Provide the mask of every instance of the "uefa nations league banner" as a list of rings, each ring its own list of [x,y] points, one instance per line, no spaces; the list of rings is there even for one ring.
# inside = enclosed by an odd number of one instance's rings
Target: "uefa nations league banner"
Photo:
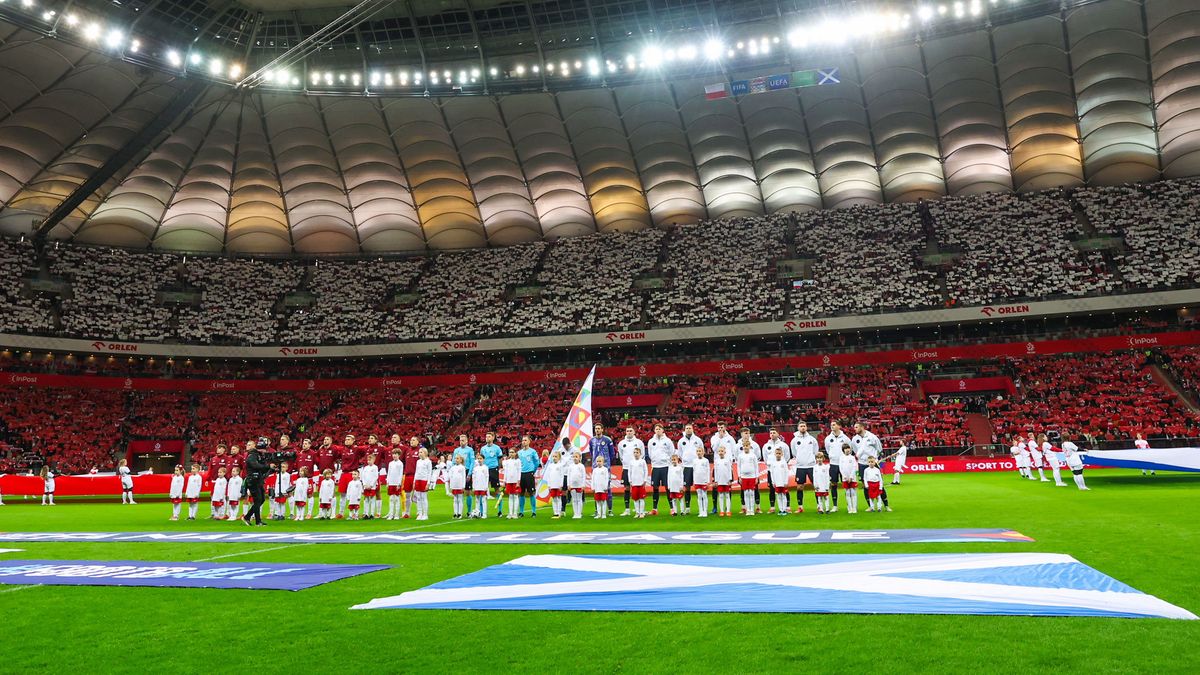
[[[298,591],[333,581],[390,568],[390,565],[334,565],[320,564],[230,563],[62,560],[5,560],[0,560],[0,584],[98,586],[133,586],[272,590]]]

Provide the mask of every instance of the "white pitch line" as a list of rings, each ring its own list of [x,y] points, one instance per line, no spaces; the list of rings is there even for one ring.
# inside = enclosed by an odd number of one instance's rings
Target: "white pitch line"
[[[259,553],[279,550],[296,547],[309,546],[319,542],[305,542],[285,545],[229,554],[202,559],[195,560],[192,562],[204,562]],[[389,531],[390,532],[402,532],[449,524],[450,523],[430,523],[425,525],[416,526]],[[462,521],[450,521],[453,523]]]
[[[193,561],[194,562],[204,562],[259,553],[279,550],[303,546],[310,546],[312,542],[291,544],[248,551],[227,554]]]
[[[40,585],[23,585],[17,586],[0,590],[0,593],[7,593],[30,589],[38,587]]]

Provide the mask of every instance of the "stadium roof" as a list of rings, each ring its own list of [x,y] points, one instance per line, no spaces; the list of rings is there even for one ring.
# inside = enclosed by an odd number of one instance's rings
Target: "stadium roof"
[[[1200,16],[1187,0],[1102,0],[1060,10],[1058,2],[992,0],[864,6],[787,2],[685,0],[405,1],[322,9],[320,0],[186,1],[23,0],[0,5],[0,231],[116,245],[251,252],[353,252],[503,245],[545,237],[690,222],[700,219],[983,192],[1111,183],[1200,174]]]

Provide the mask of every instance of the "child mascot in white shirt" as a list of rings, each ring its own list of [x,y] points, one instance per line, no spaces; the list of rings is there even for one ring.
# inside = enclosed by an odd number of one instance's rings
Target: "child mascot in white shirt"
[[[863,474],[863,479],[866,486],[868,501],[868,511],[872,511],[879,512],[883,511],[882,490],[883,492],[883,477],[875,457],[868,457],[868,465]]]
[[[645,509],[646,481],[650,479],[646,463],[642,456],[641,448],[634,448],[633,453],[633,458],[626,468],[630,485],[630,492],[634,507],[634,518],[641,519],[645,517]]]
[[[817,451],[812,481],[818,514],[830,513],[830,503],[831,475],[829,459],[823,451]]]
[[[776,447],[774,456],[770,458],[768,465],[768,471],[775,495],[777,515],[784,516],[789,515],[789,483],[790,475],[788,461],[784,456],[782,448]]]
[[[846,498],[847,513],[853,514],[857,513],[858,493],[858,463],[850,445],[846,443],[843,447],[843,455],[838,459],[840,475],[842,479],[843,494]]]
[[[595,502],[596,517],[600,519],[608,518],[608,494],[611,488],[612,475],[603,456],[598,456],[591,475],[591,484]]]
[[[502,469],[505,491],[508,501],[508,512],[507,519],[517,519],[519,515],[519,499],[521,495],[521,464],[515,448],[510,448],[508,457],[502,461]]]
[[[388,511],[387,520],[397,520],[401,518],[401,508],[404,473],[404,463],[399,450],[392,451],[392,459],[388,464],[386,473],[388,500]]]
[[[221,467],[218,471],[218,475],[214,481],[210,497],[211,510],[210,511],[210,519],[224,519],[226,506],[228,480],[226,476],[226,471],[225,467]]]
[[[667,487],[670,505],[670,516],[683,515],[683,508],[685,481],[684,469],[679,455],[671,455],[667,476]]]
[[[227,483],[226,498],[226,513],[225,520],[231,520],[240,517],[238,512],[244,485],[244,481],[241,475],[239,467],[235,466],[231,468],[231,475]]]
[[[176,465],[171,481],[169,491],[169,498],[172,505],[172,512],[171,521],[178,521],[182,503],[184,498],[186,477],[182,466]]]
[[[717,502],[717,510],[718,516],[730,517],[732,509],[733,471],[733,458],[727,454],[726,445],[720,445],[717,449],[713,464],[713,471]]]
[[[693,484],[692,488],[697,500],[698,516],[703,518],[708,516],[708,496],[711,479],[711,465],[705,454],[705,449],[701,446],[697,451],[697,456],[693,464]]]
[[[334,478],[334,473],[331,469],[327,469],[322,473],[319,485],[318,500],[318,511],[317,518],[328,520],[333,516],[333,504],[336,494],[337,482]]]
[[[457,520],[464,517],[466,481],[467,479],[465,461],[464,457],[460,455],[454,455],[453,464],[448,470],[447,481],[453,502],[453,518]]]
[[[471,475],[471,488],[474,498],[473,512],[469,515],[473,518],[486,519],[488,511],[487,504],[490,486],[490,475],[482,454],[476,452],[476,460]]]
[[[422,448],[416,467],[414,478],[414,491],[417,502],[417,508],[418,514],[415,520],[428,520],[429,503],[428,498],[428,492],[435,487],[435,481],[432,461],[428,458],[428,449]]]
[[[122,491],[122,504],[136,504],[133,498],[133,487],[134,487],[131,470],[130,470],[126,459],[120,459],[118,466],[118,473],[120,480]]]
[[[347,486],[345,495],[346,499],[347,517],[351,520],[359,520],[361,517],[361,512],[362,501],[364,494],[364,487],[359,470],[354,470],[351,475],[351,479]]]
[[[585,465],[581,462],[581,455],[579,451],[573,451],[571,461],[567,471],[567,484],[571,499],[573,519],[583,519],[584,493],[587,482],[587,473]]]
[[[310,499],[311,491],[311,485],[309,475],[309,470],[307,466],[302,466],[296,479],[294,484],[293,503],[293,519],[297,521],[302,521],[306,519],[307,511],[307,506]]]
[[[203,481],[199,464],[193,464],[191,473],[187,477],[185,491],[185,497],[188,503],[188,520],[195,520],[198,512],[198,508]]]
[[[745,515],[750,516],[755,515],[756,509],[758,481],[758,459],[754,453],[749,439],[744,439],[743,444],[737,458],[739,484],[742,494],[742,505]]]

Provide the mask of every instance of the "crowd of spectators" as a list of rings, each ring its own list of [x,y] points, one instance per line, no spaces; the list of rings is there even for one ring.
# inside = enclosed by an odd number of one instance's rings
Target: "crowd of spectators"
[[[504,324],[507,331],[526,335],[630,329],[642,320],[640,298],[634,287],[635,280],[657,264],[665,232],[656,229],[631,232],[613,232],[561,240],[551,245],[545,254],[543,264],[534,281],[540,288],[540,293],[530,300],[518,302]]]
[[[451,425],[460,418],[470,403],[475,388],[468,386],[451,386],[447,387],[423,387],[411,389],[379,389],[342,392],[306,434],[318,445],[325,434],[331,436],[336,443],[341,443],[346,434],[355,434],[357,443],[366,443],[368,434],[376,434],[380,443],[389,444],[391,434],[399,434],[405,446],[412,436],[430,440],[436,446]]]
[[[5,428],[9,443],[55,467],[59,473],[84,473],[94,468],[111,470],[122,439],[121,429],[125,415],[124,392],[66,388],[41,389],[0,389],[0,420]]]
[[[275,438],[284,433],[305,433],[335,402],[333,392],[214,393],[200,396],[196,408],[191,440],[194,449],[206,457],[220,443],[244,445],[248,441],[253,441],[260,436]]]
[[[170,254],[152,254],[87,247],[55,246],[45,251],[50,273],[71,283],[71,293],[60,302],[60,314],[63,331],[69,335],[113,340],[160,341],[169,336],[172,311],[158,302],[158,291],[176,279],[181,257]]]
[[[1155,380],[1146,365],[1146,354],[1138,352],[1029,357],[1010,360],[1008,365],[1018,389],[1017,396],[996,398],[987,405],[996,443],[1005,443],[1015,435],[1056,430],[1082,434],[1096,441],[1131,439],[1137,432],[1149,437],[1192,437],[1200,430],[1200,415],[1188,409],[1181,400]]]
[[[280,306],[286,294],[296,290],[305,273],[301,265],[250,259],[196,258],[184,265],[182,274],[187,284],[202,291],[199,306],[184,305],[179,311],[178,335],[183,341],[207,343],[268,344],[278,342],[284,311]]]
[[[919,204],[900,203],[709,221],[662,230],[595,234],[569,239],[399,259],[327,260],[263,260],[205,257],[52,244],[41,251],[49,276],[71,285],[57,302],[64,334],[96,339],[256,344],[330,344],[495,337],[759,321],[1031,299],[1081,296],[1200,283],[1200,182],[1181,180],[1141,185],[950,197]],[[31,243],[0,240],[0,262],[17,271],[0,283],[0,330],[43,333],[54,330],[54,303],[25,288],[24,274],[39,273],[41,261]],[[1118,241],[1091,243],[1097,234]]]
[[[949,197],[928,204],[940,244],[962,255],[947,271],[946,283],[951,299],[958,304],[982,305],[998,300],[1027,299],[1061,296],[1084,296],[1116,290],[1120,285],[1106,265],[1101,253],[1080,251],[1072,246],[1070,237],[1083,234],[1068,200],[1059,190],[1026,195],[994,193],[969,197]]]
[[[1057,431],[1076,433],[1090,442],[1131,439],[1136,432],[1151,438],[1182,438],[1200,435],[1200,414],[1155,377],[1152,366],[1158,362],[1184,393],[1195,394],[1200,378],[1200,347],[1176,347],[1149,351],[1026,357],[979,363],[956,363],[951,376],[1011,376],[1017,393],[995,397],[983,405],[972,399],[922,397],[918,383],[939,369],[897,365],[824,368],[792,378],[790,374],[722,375],[601,381],[596,395],[662,394],[657,404],[640,408],[596,409],[595,415],[615,438],[631,425],[644,438],[661,422],[675,438],[689,422],[704,439],[723,421],[732,431],[747,425],[760,437],[772,425],[789,435],[797,421],[807,421],[813,434],[827,434],[829,420],[862,421],[891,448],[905,441],[910,447],[957,452],[974,444],[967,413],[985,411],[993,428],[993,443],[1006,444],[1013,435]],[[190,441],[195,459],[204,462],[219,442],[241,445],[262,435],[292,434],[294,440],[331,436],[337,445],[350,432],[362,443],[373,432],[385,445],[392,433],[420,437],[438,451],[453,449],[459,433],[466,433],[477,448],[487,431],[495,432],[502,447],[517,446],[523,433],[532,434],[535,448],[550,448],[580,383],[556,380],[532,383],[333,391],[226,393],[131,392],[62,388],[0,390],[0,460],[35,469],[47,460],[61,473],[111,470],[129,440],[179,438]],[[745,389],[813,385],[830,387],[827,399],[748,406]]]
[[[1173,347],[1160,350],[1164,364],[1163,369],[1169,373],[1183,394],[1190,397],[1192,403],[1200,403],[1200,349],[1192,347]]]
[[[26,332],[39,333],[52,331],[53,327],[50,301],[26,290],[26,275],[37,268],[36,252],[31,243],[23,239],[0,238],[0,270],[5,271],[0,277],[0,332]]]
[[[918,206],[911,204],[896,204],[885,206],[858,206],[841,210],[808,212],[799,217],[795,237],[797,257],[809,259],[808,283],[793,286],[791,293],[792,315],[802,317],[871,313],[890,308],[920,308],[943,304],[936,272],[922,267],[921,258],[926,246]]]
[[[310,269],[309,288],[318,290],[311,305],[297,309],[288,314],[280,334],[281,342],[293,344],[349,344],[382,340],[388,320],[388,310],[397,292],[410,286],[420,273],[426,261],[423,257],[391,260],[329,261],[314,263]]]
[[[508,296],[511,286],[526,283],[537,265],[546,245],[542,241],[508,247],[439,254],[434,265],[420,277],[415,288],[417,299],[413,304],[399,307],[389,315],[388,332],[396,340],[432,340],[506,334],[506,318],[514,303]]]
[[[777,278],[777,261],[787,256],[787,213],[775,215],[700,222],[694,225],[679,226],[668,235],[668,253],[662,268],[668,286],[649,295],[646,306],[651,325],[673,326],[774,320],[782,316],[787,295]]]
[[[1193,180],[1180,180],[1138,185],[1086,188],[1075,190],[1074,197],[1084,209],[1090,221],[1100,234],[1123,238],[1124,247],[1114,252],[1119,271],[1126,285],[1133,288],[1163,288],[1200,283],[1200,193],[1200,182]]]

